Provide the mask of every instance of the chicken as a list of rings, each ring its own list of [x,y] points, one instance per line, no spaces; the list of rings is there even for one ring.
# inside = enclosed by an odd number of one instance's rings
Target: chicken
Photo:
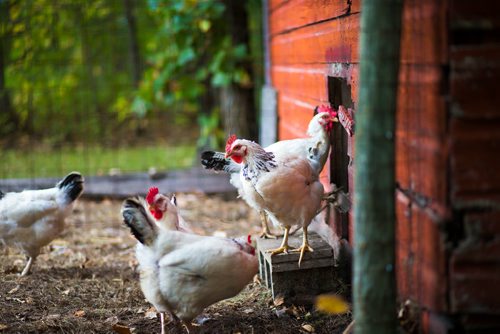
[[[177,203],[175,195],[172,195],[170,200],[167,196],[159,193],[159,189],[156,187],[151,187],[148,192],[146,197],[146,201],[149,206],[149,210],[154,217],[158,220],[160,225],[170,230],[176,230],[188,233],[194,233],[190,227],[180,214],[179,210],[177,207]],[[175,216],[170,213],[177,212]]]
[[[70,214],[73,204],[83,191],[84,180],[79,172],[71,172],[53,188],[38,190],[26,190],[18,193],[12,192],[0,195],[0,241],[9,246],[16,246],[22,249],[28,257],[27,263],[21,274],[22,277],[29,273],[34,261],[39,254],[42,247],[48,244],[63,231],[66,217]]]
[[[253,248],[249,244],[250,240],[212,237],[177,231],[174,224],[178,214],[173,203],[158,207],[168,222],[167,224],[156,222],[146,207],[147,203],[138,198],[129,198],[123,202],[122,213],[124,222],[138,241],[136,255],[139,263],[141,288],[147,300],[160,312],[161,332],[165,333],[164,313],[168,314],[175,320],[180,319],[189,330],[192,320],[211,304],[236,295],[250,282],[258,270],[258,261]],[[167,229],[168,225],[175,229]],[[157,193],[156,198],[160,197]]]
[[[280,247],[270,251],[273,255],[289,251],[288,238],[291,226],[298,225],[302,227],[303,233],[303,242],[300,248],[291,251],[300,252],[298,265],[300,266],[304,253],[313,250],[309,245],[307,235],[307,228],[311,221],[316,215],[321,205],[324,189],[319,179],[318,173],[303,154],[283,150],[267,151],[256,143],[245,139],[238,139],[233,135],[228,140],[226,146],[226,158],[230,158],[237,163],[242,164],[240,176],[243,197],[250,206],[260,211],[264,211],[275,223],[279,223],[285,230],[283,241]]]
[[[327,160],[330,147],[329,133],[332,128],[334,122],[338,121],[336,112],[331,108],[327,106],[320,106],[316,108],[317,113],[310,121],[307,132],[308,137],[289,140],[279,141],[265,148],[265,150],[274,153],[296,155],[307,158],[315,174],[319,174],[322,170]],[[240,178],[241,165],[231,159],[225,158],[225,153],[210,151],[206,151],[202,153],[201,162],[206,169],[212,169],[216,171],[223,171],[231,175],[231,184],[237,188],[240,196],[245,199]],[[262,225],[262,230],[261,237],[276,238],[269,230],[267,222],[267,215],[261,209],[260,214]]]

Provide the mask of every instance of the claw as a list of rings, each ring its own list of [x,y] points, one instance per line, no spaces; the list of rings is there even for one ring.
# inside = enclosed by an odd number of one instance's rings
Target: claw
[[[290,251],[290,247],[287,245],[283,245],[285,246],[281,246],[278,248],[274,249],[270,249],[265,252],[271,253],[271,256],[274,255],[283,253],[288,254]]]
[[[269,239],[277,239],[277,236],[272,233],[273,232],[263,230],[259,235],[260,238]]]
[[[314,251],[312,247],[311,248],[308,242],[308,238],[307,227],[303,227],[303,242],[301,246],[299,248],[291,250],[291,252],[300,252],[299,260],[298,263],[298,267],[300,267],[301,263],[302,260],[305,252],[312,252]]]
[[[288,244],[288,240],[290,227],[288,225],[286,228],[285,226],[285,231],[282,243],[280,247],[279,248],[266,250],[267,253],[271,253],[271,256],[274,255],[282,253],[287,253],[290,251],[290,247]]]

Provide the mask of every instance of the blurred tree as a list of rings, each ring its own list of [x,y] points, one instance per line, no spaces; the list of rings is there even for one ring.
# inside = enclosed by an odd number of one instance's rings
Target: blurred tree
[[[133,105],[135,112],[142,114],[147,110],[158,110],[164,108],[173,109],[177,112],[184,111],[198,112],[201,137],[199,143],[201,147],[213,146],[217,142],[219,147],[224,139],[221,132],[215,130],[222,119],[225,126],[225,132],[235,132],[240,136],[252,139],[257,139],[255,105],[253,97],[252,62],[249,51],[247,9],[245,2],[228,0],[218,1],[173,0],[149,0],[150,7],[157,15],[160,28],[148,50],[148,61],[152,66],[146,72]],[[202,129],[207,126],[213,129]]]
[[[6,72],[8,64],[8,57],[11,45],[11,42],[14,37],[14,33],[12,27],[14,26],[10,16],[10,10],[11,4],[4,0],[0,0],[0,112],[0,124],[2,125],[0,128],[0,135],[6,135],[11,134],[17,130],[17,125],[19,122],[19,118],[12,105],[9,91],[6,84]]]
[[[0,111],[0,134],[11,134],[7,137],[22,142],[24,137],[43,138],[45,143],[55,146],[59,143],[80,141],[95,142],[115,138],[117,127],[125,120],[116,108],[121,97],[131,97],[137,86],[142,74],[141,57],[148,39],[157,28],[151,18],[151,12],[145,3],[132,0],[115,1],[99,0],[40,0],[34,1],[0,0]],[[129,104],[122,104],[122,108],[130,108]]]
[[[123,0],[123,3],[127,25],[129,45],[129,52],[131,60],[132,72],[132,76],[135,88],[137,88],[142,74],[142,68],[140,52],[138,39],[138,35],[136,19],[134,12],[134,0]]]
[[[159,128],[170,135],[172,128],[188,129],[192,133],[200,128],[199,147],[221,145],[227,132],[234,132],[241,136],[257,139],[254,91],[256,74],[255,57],[249,45],[248,21],[249,9],[261,0],[236,1],[222,0],[114,0],[40,0],[34,1],[12,0],[0,0],[0,135],[0,144],[6,144],[4,137],[16,140],[20,145],[45,144],[51,147],[77,142],[92,143],[134,141],[132,129],[145,136]],[[198,125],[192,126],[197,117]],[[159,119],[169,121],[160,124]],[[225,132],[220,129],[225,123]]]

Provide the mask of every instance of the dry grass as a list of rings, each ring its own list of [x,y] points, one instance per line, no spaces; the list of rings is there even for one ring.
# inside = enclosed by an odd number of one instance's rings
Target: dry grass
[[[62,235],[45,248],[35,263],[31,275],[21,278],[17,274],[24,264],[24,256],[15,249],[1,249],[3,255],[0,259],[0,273],[3,282],[0,287],[0,333],[111,333],[115,324],[123,325],[124,330],[131,329],[133,333],[153,333],[159,331],[159,320],[143,296],[139,286],[134,253],[135,241],[121,222],[120,211],[121,201],[106,200],[98,202],[80,200],[68,222],[68,227]],[[274,306],[269,292],[259,284],[251,283],[240,295],[207,308],[202,317],[210,318],[196,329],[201,333],[306,333],[302,326],[309,324],[318,333],[340,333],[350,320],[350,315],[328,316],[297,307]],[[186,220],[191,222],[198,233],[234,236],[258,232],[258,216],[243,203],[237,200],[227,201],[216,196],[209,197],[198,194],[178,194],[178,201]],[[168,330],[172,333],[181,331],[171,324]]]

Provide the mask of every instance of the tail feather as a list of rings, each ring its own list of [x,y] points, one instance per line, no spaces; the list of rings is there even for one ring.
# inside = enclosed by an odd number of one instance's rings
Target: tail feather
[[[71,202],[75,200],[79,197],[83,190],[84,178],[79,172],[73,172],[68,175],[56,185],[59,189],[63,189],[67,196],[70,198]]]
[[[217,171],[224,171],[228,173],[238,173],[242,167],[240,165],[235,163],[230,159],[225,159],[225,154],[221,152],[209,151],[204,151],[201,155],[201,164],[207,169],[211,169]]]
[[[147,212],[142,199],[138,197],[133,197],[125,200],[122,205],[122,214],[124,223],[128,226],[136,239],[143,244],[147,246],[151,245],[157,237],[158,232],[158,228],[156,224]]]
[[[0,199],[1,199],[5,196],[5,192],[4,194],[0,189]]]

